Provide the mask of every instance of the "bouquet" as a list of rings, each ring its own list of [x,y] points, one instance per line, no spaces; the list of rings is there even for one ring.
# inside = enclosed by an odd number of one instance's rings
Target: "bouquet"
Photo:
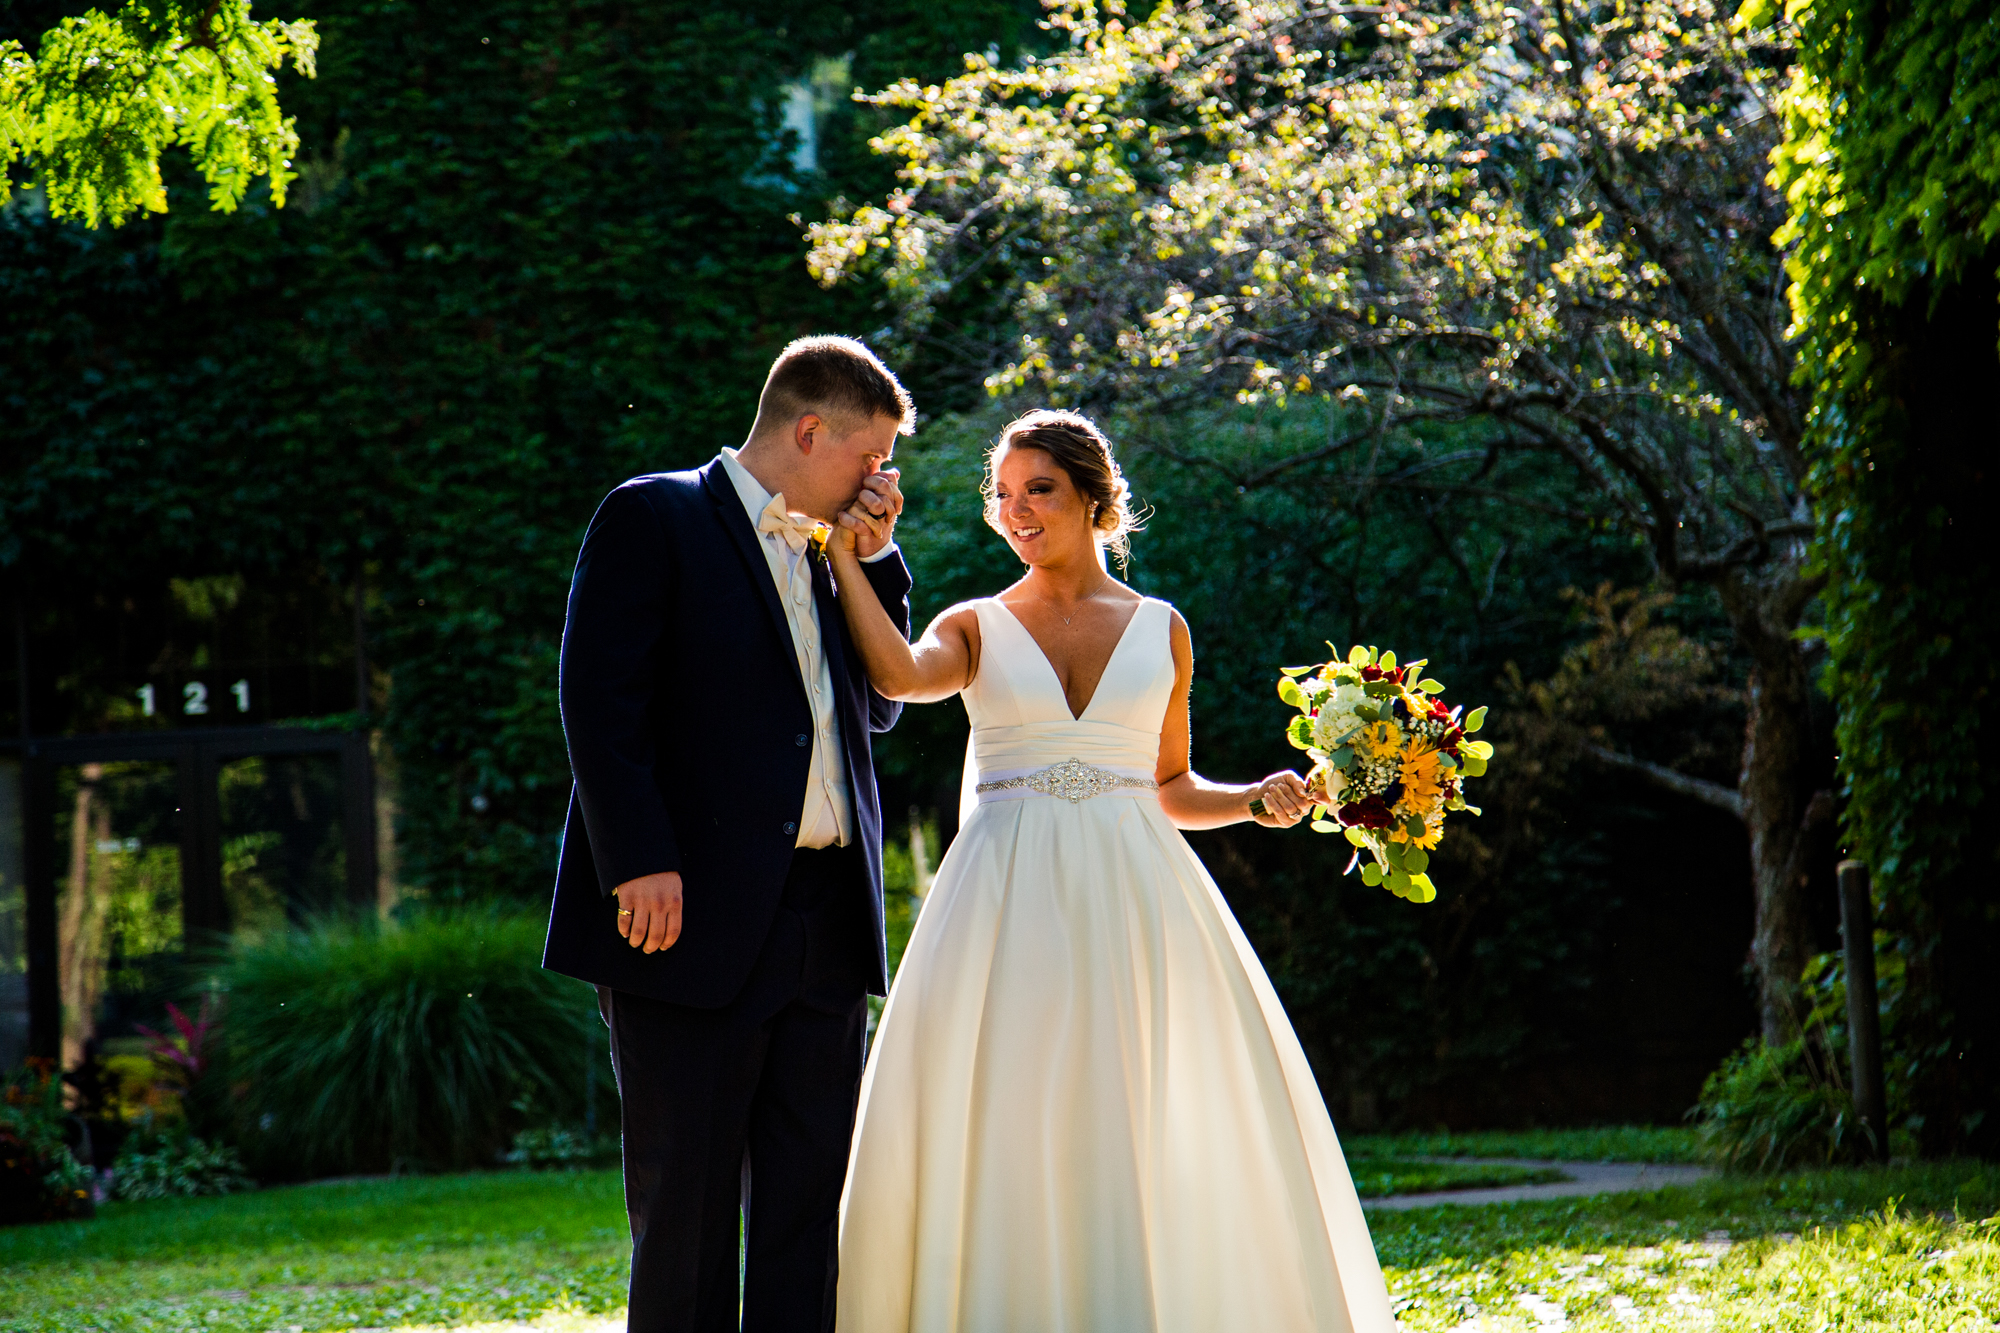
[[[1463,782],[1483,774],[1494,750],[1489,743],[1468,738],[1482,727],[1488,709],[1479,707],[1466,714],[1443,703],[1444,684],[1422,675],[1423,659],[1399,668],[1395,653],[1357,645],[1342,660],[1282,670],[1277,693],[1301,713],[1287,724],[1288,740],[1314,760],[1306,782],[1316,800],[1311,828],[1322,833],[1342,832],[1356,850],[1346,869],[1351,872],[1366,850],[1374,859],[1360,868],[1364,882],[1416,903],[1433,901],[1437,891],[1426,873],[1430,852],[1441,840],[1446,812],[1480,812],[1464,800]]]

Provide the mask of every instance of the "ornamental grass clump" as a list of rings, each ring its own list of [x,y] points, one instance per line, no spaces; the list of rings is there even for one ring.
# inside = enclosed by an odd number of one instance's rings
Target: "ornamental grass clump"
[[[580,1115],[588,1050],[604,1036],[587,988],[538,966],[544,923],[536,916],[473,911],[426,914],[400,924],[337,920],[241,946],[226,964],[227,1030],[244,1146],[261,1176],[295,1176],[492,1166],[530,1118],[562,1120]]]

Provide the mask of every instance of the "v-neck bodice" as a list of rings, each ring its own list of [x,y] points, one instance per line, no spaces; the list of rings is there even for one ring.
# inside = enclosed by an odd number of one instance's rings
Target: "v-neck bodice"
[[[973,729],[972,746],[980,781],[1037,770],[1069,759],[1138,776],[1151,776],[1158,756],[1160,734],[1175,679],[1170,640],[1171,608],[1165,603],[1147,597],[1132,614],[1081,717],[1073,717],[1059,677],[1040,646],[1014,614],[994,598],[974,603],[982,640],[978,673],[962,694]]]

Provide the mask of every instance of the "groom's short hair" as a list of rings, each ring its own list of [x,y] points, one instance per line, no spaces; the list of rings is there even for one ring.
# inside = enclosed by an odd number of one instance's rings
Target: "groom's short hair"
[[[855,338],[831,335],[818,335],[797,339],[786,346],[773,363],[760,397],[753,435],[788,427],[807,412],[824,416],[837,434],[845,436],[877,416],[897,420],[901,435],[914,432],[914,404],[907,390],[873,352]]]

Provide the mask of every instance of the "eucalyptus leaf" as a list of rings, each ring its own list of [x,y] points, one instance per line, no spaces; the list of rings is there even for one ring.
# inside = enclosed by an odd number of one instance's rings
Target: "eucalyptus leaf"
[[[1418,681],[1415,688],[1420,691],[1431,694],[1440,694],[1444,692],[1446,687],[1443,683],[1433,678],[1426,677]]]
[[[1486,759],[1474,755],[1468,755],[1462,769],[1463,774],[1468,777],[1475,777],[1482,776],[1486,771]]]
[[[1355,846],[1365,848],[1371,845],[1365,830],[1354,828],[1347,828],[1344,833],[1348,841]]]
[[[1345,771],[1353,764],[1355,756],[1351,745],[1342,745],[1328,754],[1328,762],[1336,769]]]
[[[1380,866],[1372,861],[1362,866],[1360,873],[1364,883],[1372,887],[1380,886],[1385,878]]]
[[[1477,732],[1482,728],[1488,712],[1488,706],[1480,706],[1464,717],[1463,728],[1468,734]]]
[[[1385,650],[1381,653],[1377,663],[1384,671],[1393,671],[1396,667],[1397,659],[1394,652]]]
[[[1319,819],[1311,822],[1309,826],[1312,831],[1323,833],[1331,833],[1341,831],[1341,826],[1331,820]]]
[[[1427,870],[1429,859],[1428,853],[1420,847],[1413,847],[1405,854],[1404,867],[1414,875]]]

